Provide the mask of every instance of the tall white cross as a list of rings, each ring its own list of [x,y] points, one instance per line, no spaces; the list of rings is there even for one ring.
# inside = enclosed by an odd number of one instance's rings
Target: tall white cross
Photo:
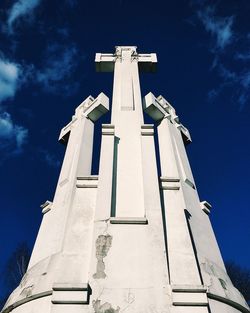
[[[138,54],[135,46],[117,46],[114,54],[96,54],[96,70],[102,72],[109,72],[114,71],[113,95],[111,124],[114,125],[116,141],[115,157],[114,165],[113,196],[115,205],[114,211],[114,215],[120,217],[144,217],[144,194],[142,165],[141,132],[141,128],[143,124],[143,112],[139,78],[139,71],[154,72],[156,69],[157,58],[155,53],[147,54]]]
[[[153,53],[149,54],[138,54],[135,46],[117,46],[114,54],[105,54],[97,53],[95,62],[97,71],[104,72],[109,72],[114,71],[113,105],[112,108],[112,123],[114,123],[118,117],[116,117],[118,111],[136,111],[140,112],[140,119],[142,120],[142,108],[139,78],[139,71],[152,72],[156,72],[156,65],[157,61],[156,54]]]

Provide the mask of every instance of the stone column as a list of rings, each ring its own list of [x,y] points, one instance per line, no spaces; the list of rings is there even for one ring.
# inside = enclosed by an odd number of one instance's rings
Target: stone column
[[[53,202],[50,206],[51,210],[44,216],[33,251],[29,266],[31,267],[41,260],[49,256],[58,252],[62,249],[70,211],[73,210],[72,205],[76,190],[77,178],[91,174],[92,154],[94,122],[108,110],[108,98],[102,93],[95,99],[90,96],[80,104],[76,110],[71,122],[62,129],[59,139],[62,143],[67,143],[66,151],[54,198]]]
[[[112,215],[119,218],[145,218],[143,181],[142,164],[141,133],[141,126],[143,122],[142,106],[138,68],[141,62],[143,69],[153,70],[154,65],[156,58],[154,54],[143,55],[136,53],[136,47],[116,47],[116,51],[114,55],[106,54],[97,54],[96,58],[97,68],[101,71],[108,71],[114,69],[114,81],[111,124],[115,126],[115,135],[116,149],[115,153],[116,163],[114,175],[115,179],[113,182],[113,194]]]

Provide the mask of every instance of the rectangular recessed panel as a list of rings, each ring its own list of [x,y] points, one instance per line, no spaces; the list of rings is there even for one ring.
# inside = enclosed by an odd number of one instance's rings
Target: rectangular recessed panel
[[[143,225],[148,224],[148,220],[145,218],[141,217],[135,218],[137,217],[113,217],[111,218],[110,219],[110,223],[113,224],[145,224]]]
[[[173,305],[178,306],[206,306],[208,303],[207,297],[206,293],[190,292],[173,292]]]
[[[53,287],[52,300],[51,300],[53,304],[88,304],[89,300],[89,296],[91,292],[91,290],[88,284],[74,284],[74,285],[67,283],[55,283]]]
[[[52,303],[57,304],[87,304],[88,302],[88,291],[82,291],[70,290],[72,291],[60,290],[61,291],[54,290],[53,292],[52,299]]]

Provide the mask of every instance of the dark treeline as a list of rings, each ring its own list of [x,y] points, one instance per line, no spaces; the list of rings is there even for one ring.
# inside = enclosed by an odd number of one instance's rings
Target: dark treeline
[[[31,252],[26,242],[22,242],[21,244],[20,242],[7,261],[1,275],[3,286],[4,284],[4,290],[0,296],[0,310],[1,310],[8,298],[8,297],[13,290],[18,286],[27,269],[31,253]]]
[[[241,292],[248,304],[250,303],[250,269],[248,268],[244,268],[232,261],[226,261],[225,264],[227,271],[228,274],[232,282],[237,289]]]

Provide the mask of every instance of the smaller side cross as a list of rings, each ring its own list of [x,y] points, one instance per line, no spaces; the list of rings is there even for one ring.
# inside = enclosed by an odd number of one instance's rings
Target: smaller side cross
[[[144,98],[143,105],[144,111],[152,118],[156,121],[160,121],[166,118],[172,122],[181,132],[184,142],[187,144],[191,142],[191,137],[189,132],[188,129],[181,124],[174,108],[165,98],[161,96],[155,97],[152,93],[148,93]]]
[[[107,96],[103,93],[100,93],[95,100],[92,96],[87,97],[76,109],[75,111],[75,115],[72,116],[72,120],[63,128],[62,129],[59,138],[59,142],[66,144],[68,140],[70,131],[71,131],[72,125],[78,118],[82,115],[89,119],[93,122],[97,121],[99,118],[109,110],[109,100]]]

